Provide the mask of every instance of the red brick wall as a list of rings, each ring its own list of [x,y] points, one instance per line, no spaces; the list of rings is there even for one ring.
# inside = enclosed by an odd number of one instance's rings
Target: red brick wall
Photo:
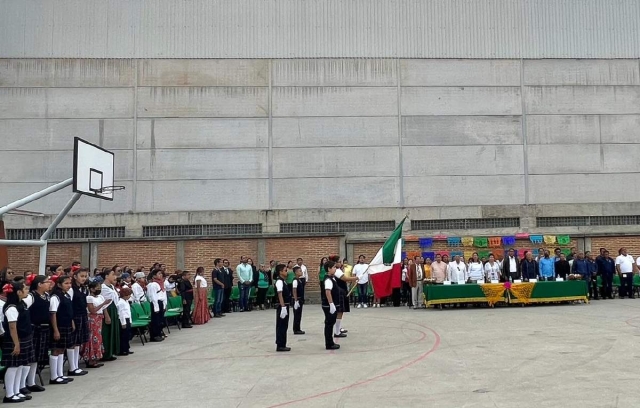
[[[240,257],[245,255],[252,259],[257,266],[258,264],[257,256],[258,248],[258,239],[241,239],[237,240],[200,240],[186,241],[184,247],[184,257],[185,269],[195,273],[197,267],[202,266],[206,269],[204,276],[211,285],[211,272],[214,266],[214,260],[217,258],[228,259],[231,267],[235,272],[236,267],[240,262]]]
[[[591,248],[594,255],[599,255],[599,248],[604,247],[610,252],[610,256],[614,258],[618,255],[618,250],[623,247],[627,248],[628,253],[636,257],[640,256],[640,236],[625,236],[621,237],[591,237]]]
[[[98,256],[98,268],[111,267],[117,264],[121,266],[128,266],[134,270],[142,266],[148,271],[151,266],[156,262],[163,263],[167,265],[167,271],[173,272],[176,267],[176,241],[139,241],[137,242],[109,242],[99,243],[97,248]]]
[[[265,245],[266,261],[275,260],[284,263],[290,260],[296,261],[298,257],[303,258],[303,262],[308,267],[309,279],[307,289],[309,291],[319,291],[318,274],[319,264],[322,257],[340,253],[340,237],[319,237],[317,238],[273,238],[267,239]]]
[[[9,266],[12,267],[17,274],[21,274],[27,271],[37,271],[39,263],[39,247],[8,247],[8,252]],[[50,243],[47,249],[47,264],[52,265],[59,264],[66,268],[70,266],[73,261],[81,261],[82,244],[76,243],[61,244]]]

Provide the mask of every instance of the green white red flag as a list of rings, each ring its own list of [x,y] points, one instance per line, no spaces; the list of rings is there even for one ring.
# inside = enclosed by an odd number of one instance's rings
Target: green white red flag
[[[369,264],[368,272],[373,288],[375,296],[379,298],[391,296],[393,288],[401,288],[402,264],[401,254],[402,250],[402,229],[406,216],[395,229]]]

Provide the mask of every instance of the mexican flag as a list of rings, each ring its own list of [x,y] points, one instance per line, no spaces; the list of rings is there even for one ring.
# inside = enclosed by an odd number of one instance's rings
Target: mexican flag
[[[402,265],[401,255],[402,249],[402,229],[406,216],[392,233],[369,264],[368,271],[373,288],[375,296],[379,298],[392,295],[392,289],[401,287]]]

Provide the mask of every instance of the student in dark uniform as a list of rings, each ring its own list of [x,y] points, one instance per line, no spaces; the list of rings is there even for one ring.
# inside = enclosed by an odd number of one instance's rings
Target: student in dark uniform
[[[192,328],[191,321],[190,323],[191,308],[193,301],[193,287],[190,281],[190,271],[182,271],[182,278],[179,284],[179,291],[182,297],[183,306],[182,323],[182,328]]]
[[[79,369],[80,351],[80,347],[89,342],[89,330],[88,323],[87,302],[88,290],[86,284],[89,270],[86,268],[80,268],[72,276],[72,287],[69,291],[73,307],[73,317],[75,329],[73,333],[73,348],[67,350],[67,356],[69,363],[69,367],[68,376],[83,376],[89,372]]]
[[[295,277],[292,283],[293,293],[293,300],[294,318],[293,327],[294,335],[303,335],[306,333],[300,329],[301,325],[302,313],[304,302],[304,283],[302,279],[302,270],[300,266],[295,266],[293,270]]]
[[[324,330],[325,346],[327,350],[335,350],[340,348],[340,346],[333,341],[334,327],[336,321],[338,309],[335,302],[341,298],[340,290],[336,282],[335,276],[336,268],[335,262],[331,261],[327,261],[324,266],[325,275],[322,284],[323,290],[321,291],[322,307],[325,316],[324,325]]]
[[[45,388],[36,384],[35,380],[38,366],[45,367],[49,362],[50,325],[49,310],[50,305],[48,292],[51,290],[52,283],[48,276],[31,274],[26,280],[34,299],[33,303],[29,309],[31,322],[33,331],[33,345],[35,356],[35,362],[31,363],[26,384],[28,390],[32,392],[43,392]]]
[[[5,391],[4,403],[19,403],[32,398],[29,394],[22,394],[21,385],[22,376],[26,379],[31,364],[35,361],[33,346],[33,334],[28,307],[33,303],[33,297],[29,295],[29,290],[23,282],[10,282],[3,285],[3,292],[6,297],[6,302],[3,308],[3,325],[5,332],[2,348],[2,365],[7,368],[4,379]]]
[[[73,347],[74,339],[73,333],[74,329],[73,312],[73,305],[68,292],[71,288],[71,278],[66,275],[62,275],[56,280],[56,284],[53,290],[50,302],[51,340],[50,373],[51,371],[50,385],[66,384],[74,379],[63,375],[63,371],[65,350]]]
[[[342,328],[342,321],[344,314],[350,312],[350,303],[347,296],[349,291],[347,282],[358,282],[358,277],[347,277],[342,270],[342,265],[339,261],[340,258],[336,257],[338,260],[334,260],[337,269],[334,275],[337,285],[340,290],[341,299],[336,299],[340,306],[337,315],[334,333],[334,337],[341,338],[347,337],[347,330]],[[333,256],[329,259],[333,260]]]
[[[287,340],[287,335],[289,319],[289,315],[288,311],[291,298],[288,285],[286,283],[287,272],[285,264],[278,264],[276,267],[276,272],[278,276],[275,285],[277,296],[279,301],[276,314],[276,351],[281,352],[287,352],[291,350],[290,348],[286,346]]]

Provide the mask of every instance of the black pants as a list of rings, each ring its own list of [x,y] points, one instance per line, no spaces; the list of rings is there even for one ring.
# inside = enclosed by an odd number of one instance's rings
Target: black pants
[[[121,327],[120,334],[120,353],[128,353],[130,350],[131,328],[131,324],[130,319],[127,318],[125,327]]]
[[[268,288],[258,288],[257,291],[257,302],[258,306],[264,306],[266,301],[266,295]]]
[[[287,315],[283,320],[280,315],[282,308],[279,304],[276,310],[276,343],[277,347],[286,347],[287,341],[287,335],[289,320],[289,307],[285,306],[287,311]]]
[[[298,309],[294,309],[293,314],[294,314],[293,329],[294,332],[301,331],[300,324],[301,326],[302,313],[303,309],[304,301],[300,300],[299,302],[300,306]]]
[[[602,276],[602,296],[605,297],[612,298],[612,289],[613,275],[611,274],[604,273]]]
[[[406,303],[410,308],[412,305],[411,291],[411,287],[409,283],[403,280],[402,285],[402,302]]]
[[[630,272],[623,275],[626,275],[626,277],[621,276],[624,274],[621,274],[620,279],[621,283],[620,290],[620,297],[626,296],[631,298],[632,296],[633,298],[633,274],[634,273]]]
[[[590,299],[595,299],[597,300],[599,298],[597,282],[597,277],[595,276],[591,276],[587,282],[588,290]]]
[[[401,289],[399,288],[393,288],[392,293],[392,302],[394,307],[398,307],[400,306],[401,294]]]
[[[336,322],[337,316],[337,312],[331,314],[328,306],[322,306],[323,311],[325,315],[324,326],[324,330],[325,346],[330,347],[335,344],[333,338],[334,330],[334,326]]]
[[[150,331],[150,335],[152,339],[162,336],[162,332],[164,319],[164,305],[162,301],[158,301],[159,307],[159,311],[155,313],[153,304],[151,304],[151,314]]]
[[[224,313],[231,313],[231,306],[230,297],[232,289],[232,286],[229,286],[225,285],[224,292],[224,296],[223,300],[222,309]]]
[[[187,327],[190,323],[191,308],[193,300],[194,299],[183,299],[183,306],[182,321],[182,325]]]

